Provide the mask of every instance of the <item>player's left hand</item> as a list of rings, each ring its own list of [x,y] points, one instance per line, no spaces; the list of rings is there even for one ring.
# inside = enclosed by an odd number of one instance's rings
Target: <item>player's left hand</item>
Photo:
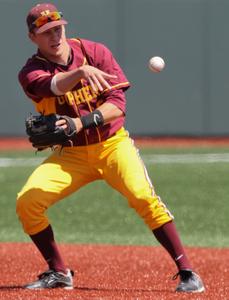
[[[40,115],[36,116],[32,115],[27,118],[25,123],[26,125],[26,132],[29,136],[29,140],[32,144],[38,150],[42,150],[46,148],[55,146],[56,145],[62,145],[66,144],[66,142],[70,141],[73,136],[77,133],[76,125],[73,119],[67,116],[62,116],[55,114],[45,115]]]

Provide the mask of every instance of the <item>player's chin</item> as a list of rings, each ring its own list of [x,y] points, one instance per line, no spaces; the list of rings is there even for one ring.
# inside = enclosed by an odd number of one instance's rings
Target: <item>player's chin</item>
[[[50,48],[50,52],[54,55],[62,55],[60,54],[64,51],[63,50],[61,46],[61,44],[56,46],[51,46]]]

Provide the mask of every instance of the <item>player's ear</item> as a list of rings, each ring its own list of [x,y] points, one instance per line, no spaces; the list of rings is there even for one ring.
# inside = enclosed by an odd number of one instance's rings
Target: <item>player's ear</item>
[[[29,39],[33,42],[35,42],[35,34],[33,32],[29,32],[28,35]]]

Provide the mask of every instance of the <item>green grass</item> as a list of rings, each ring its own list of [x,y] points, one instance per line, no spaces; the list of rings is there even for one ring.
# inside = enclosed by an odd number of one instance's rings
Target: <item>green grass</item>
[[[229,207],[228,203],[229,195],[228,175],[229,171],[229,163],[185,163],[181,164],[167,163],[150,163],[146,161],[148,172],[156,191],[167,205],[175,217],[177,227],[185,245],[194,246],[229,247],[229,236],[228,232],[229,222]],[[113,190],[102,181],[98,181],[87,186],[49,209],[48,213],[58,241],[72,243],[99,243],[122,244],[158,245],[150,231],[136,214],[134,210],[129,208],[126,200],[117,192]],[[1,167],[0,178],[1,193],[0,198],[0,241],[31,241],[24,233],[15,213],[15,203],[16,195],[22,186],[34,167],[11,167]],[[229,153],[229,148],[192,148],[190,149],[143,149],[139,152],[143,155],[160,154],[199,153]],[[19,158],[23,157],[28,158],[33,157],[37,158],[47,156],[47,152],[38,153],[28,152],[0,152],[0,158],[4,157]]]

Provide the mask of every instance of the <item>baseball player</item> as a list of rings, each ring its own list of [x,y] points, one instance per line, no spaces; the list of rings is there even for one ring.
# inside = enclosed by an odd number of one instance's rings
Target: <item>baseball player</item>
[[[57,8],[48,2],[37,5],[30,10],[27,17],[27,23],[30,40],[37,46],[38,50],[26,63],[19,73],[19,80],[25,93],[33,102],[38,112],[46,116],[53,114],[68,116],[74,124],[76,132],[65,145],[55,147],[48,158],[41,165],[36,168],[18,194],[17,201],[17,213],[26,234],[28,234],[48,265],[48,270],[40,275],[37,280],[24,286],[29,289],[40,289],[61,287],[67,289],[73,289],[73,271],[66,266],[56,244],[52,228],[45,213],[49,207],[73,193],[90,182],[103,179],[113,188],[120,192],[128,201],[130,207],[134,208],[139,215],[151,230],[156,238],[167,251],[176,265],[178,272],[175,277],[181,278],[175,291],[182,292],[204,292],[204,286],[199,276],[194,272],[181,243],[171,214],[154,190],[146,169],[132,140],[124,127],[126,108],[125,91],[129,88],[130,84],[109,49],[102,44],[78,38],[66,39],[65,26],[67,22]],[[56,121],[56,125],[68,132],[69,123],[64,118]]]

